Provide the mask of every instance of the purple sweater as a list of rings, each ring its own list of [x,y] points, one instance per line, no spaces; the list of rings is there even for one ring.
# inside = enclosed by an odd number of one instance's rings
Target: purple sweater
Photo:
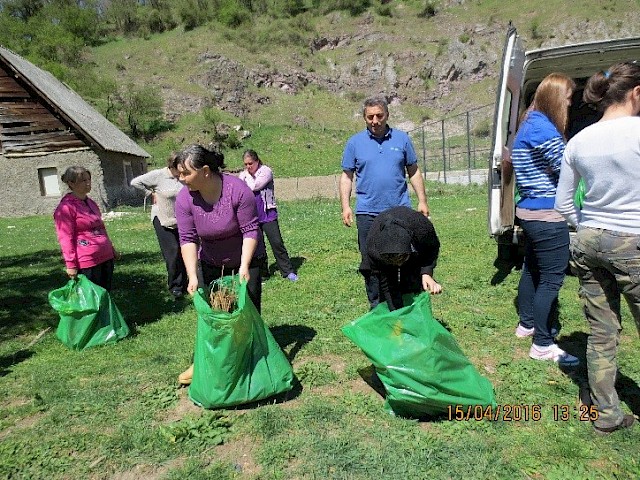
[[[220,198],[214,206],[205,202],[199,192],[182,189],[176,199],[176,216],[181,246],[187,243],[194,243],[199,245],[198,258],[208,264],[219,267],[223,266],[237,270],[240,265],[243,238],[252,238],[259,241],[254,257],[264,256],[265,249],[258,221],[255,198],[253,193],[244,182],[232,175],[222,174],[222,190]]]

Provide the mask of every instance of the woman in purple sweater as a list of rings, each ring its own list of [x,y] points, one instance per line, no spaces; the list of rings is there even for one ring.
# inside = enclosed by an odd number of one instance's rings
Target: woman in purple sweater
[[[180,191],[176,199],[176,215],[182,255],[188,278],[187,291],[192,294],[200,287],[206,286],[224,274],[238,273],[241,279],[247,281],[248,294],[259,312],[261,308],[261,282],[260,265],[265,253],[265,249],[259,224],[254,194],[243,181],[234,176],[221,173],[224,163],[224,157],[221,153],[209,150],[199,145],[191,145],[178,154],[176,158],[180,181],[189,188]],[[180,384],[190,384],[193,373],[193,365],[179,376]]]
[[[223,267],[226,274],[238,273],[241,279],[248,281],[248,293],[259,312],[261,305],[261,292],[260,259],[265,255],[253,192],[237,177],[219,172],[224,166],[224,156],[220,153],[209,150],[199,145],[191,145],[177,155],[179,178],[188,188],[181,190],[176,199],[176,214],[182,255],[188,275],[188,292],[193,294],[199,286],[204,287],[221,276]]]

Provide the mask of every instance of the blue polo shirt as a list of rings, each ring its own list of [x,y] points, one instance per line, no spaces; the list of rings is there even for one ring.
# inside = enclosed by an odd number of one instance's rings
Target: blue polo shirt
[[[356,214],[365,214],[376,215],[389,208],[400,206],[411,207],[405,174],[407,166],[417,163],[417,157],[410,138],[406,132],[389,128],[384,138],[376,138],[366,129],[352,136],[348,141],[344,151],[341,165],[343,170],[355,172]]]

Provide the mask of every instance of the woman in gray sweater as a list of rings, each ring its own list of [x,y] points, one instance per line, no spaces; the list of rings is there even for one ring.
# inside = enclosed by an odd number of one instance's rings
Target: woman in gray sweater
[[[170,155],[165,168],[156,169],[135,178],[131,182],[131,186],[144,191],[146,196],[152,196],[153,200],[151,211],[151,218],[166,265],[168,276],[168,287],[174,298],[180,298],[186,293],[187,277],[186,270],[181,255],[175,211],[176,196],[183,186],[178,180],[179,174],[177,168],[176,155]]]
[[[630,427],[634,422],[633,415],[623,413],[615,387],[618,370],[617,355],[621,329],[621,296],[625,297],[640,333],[640,179],[640,65],[635,62],[624,62],[592,75],[586,85],[583,96],[585,103],[596,105],[603,115],[600,120],[579,132],[568,142],[564,154],[554,208],[578,229],[570,248],[581,287],[580,292],[585,316],[591,331],[587,343],[586,354],[589,384],[594,411],[589,411],[596,433],[605,435],[619,429]],[[574,195],[580,178],[584,179],[585,193],[582,209],[578,210],[574,203]]]

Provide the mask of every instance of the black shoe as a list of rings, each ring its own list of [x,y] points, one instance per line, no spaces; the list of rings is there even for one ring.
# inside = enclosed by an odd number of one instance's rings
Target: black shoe
[[[176,300],[184,297],[184,292],[181,290],[173,290],[172,289],[171,294]]]
[[[634,415],[628,414],[623,416],[621,423],[613,427],[600,427],[594,426],[595,433],[601,436],[605,436],[610,434],[618,430],[629,428],[634,424],[635,420]]]

